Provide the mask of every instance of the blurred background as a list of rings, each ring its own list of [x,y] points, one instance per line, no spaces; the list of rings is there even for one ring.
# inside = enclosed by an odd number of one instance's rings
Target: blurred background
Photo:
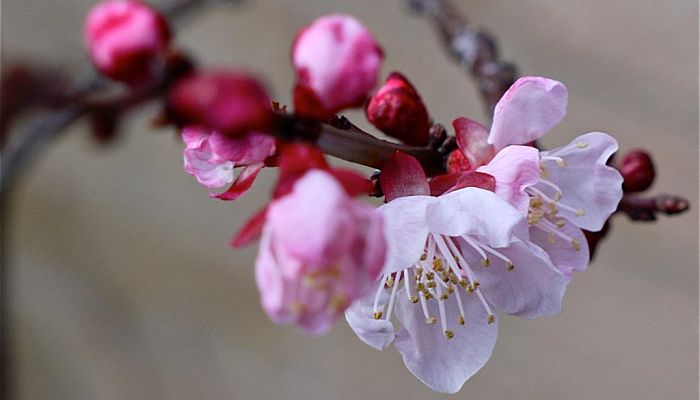
[[[123,135],[111,147],[99,147],[89,135],[86,122],[77,123],[42,154],[18,182],[9,200],[5,251],[9,259],[12,383],[18,399],[419,399],[448,397],[432,393],[410,374],[393,348],[380,353],[361,343],[342,320],[323,338],[309,338],[293,327],[275,326],[261,310],[253,276],[255,246],[235,251],[228,247],[230,237],[267,197],[275,173],[266,173],[249,195],[234,203],[215,201],[182,169],[182,145],[172,130],[153,131],[148,124],[157,107],[145,107],[123,126]],[[698,2],[689,0],[573,0],[567,1],[467,0],[454,3],[473,21],[496,35],[505,59],[515,61],[523,75],[542,75],[563,81],[570,90],[569,115],[544,142],[556,147],[589,130],[613,133],[624,152],[636,146],[651,149],[659,171],[653,191],[684,194],[693,204],[690,213],[651,224],[633,223],[619,216],[588,271],[578,274],[569,288],[561,315],[530,321],[502,316],[499,341],[490,362],[453,398],[488,399],[698,399]],[[336,12],[354,14],[372,30],[385,48],[384,75],[399,69],[416,85],[435,120],[447,124],[462,114],[487,122],[478,94],[469,77],[446,56],[428,20],[410,15],[402,1],[251,0],[238,7],[212,7],[178,29],[177,40],[206,66],[245,67],[264,78],[278,100],[289,105],[293,77],[288,57],[295,30],[321,15]],[[83,16],[95,0],[3,0],[2,5],[2,63],[19,59],[59,65],[71,74],[88,72],[81,34]],[[350,114],[352,120],[362,122],[358,113]]]

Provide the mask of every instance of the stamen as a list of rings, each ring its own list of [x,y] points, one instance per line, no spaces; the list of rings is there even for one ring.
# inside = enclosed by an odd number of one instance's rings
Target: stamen
[[[386,316],[385,320],[390,320],[395,300],[397,291],[399,286],[398,284],[394,284],[393,286],[388,304]],[[401,273],[404,272],[404,280],[407,280],[405,274],[405,269],[404,271],[400,271],[396,273],[396,278],[394,279],[399,280],[401,276]]]
[[[567,165],[565,160],[560,157],[554,156],[540,156],[541,160],[551,161],[555,161],[559,166],[563,168]]]
[[[585,210],[581,209],[577,209],[555,200],[551,198],[536,188],[531,186],[525,189],[530,195],[534,197],[538,196],[542,198],[546,202],[551,204],[555,204],[555,207],[558,207],[574,213],[578,217],[585,215]],[[535,193],[529,193],[533,191]]]
[[[378,310],[378,306],[379,300],[387,278],[387,274],[383,275],[383,276],[377,291],[375,297],[373,305],[373,310],[375,318],[376,319],[382,318],[381,317],[381,311]],[[376,317],[376,316],[379,311],[379,317]],[[383,307],[382,305],[382,309],[383,311]]]
[[[482,264],[484,267],[488,267],[490,265],[490,261],[483,250],[481,248],[477,242],[465,235],[461,237],[482,256]]]
[[[558,229],[558,226],[547,220],[544,219],[534,226],[548,234],[548,239],[553,245],[554,241],[550,240],[557,236],[566,241],[570,243],[573,247],[575,251],[580,251],[581,246],[579,241],[565,234]]]
[[[414,304],[418,302],[418,297],[411,294],[411,292],[408,274],[408,270],[404,270],[404,285],[406,294],[408,299]]]
[[[562,190],[555,184],[548,180],[544,179],[540,179],[538,183],[541,183],[549,187],[555,191],[554,200],[558,202],[561,198],[563,194]]]
[[[498,258],[502,260],[506,263],[506,269],[511,272],[514,268],[512,261],[510,259],[499,252],[495,250],[489,246],[482,243],[477,243],[480,247],[496,256]],[[466,236],[462,236],[463,239],[466,239]]]

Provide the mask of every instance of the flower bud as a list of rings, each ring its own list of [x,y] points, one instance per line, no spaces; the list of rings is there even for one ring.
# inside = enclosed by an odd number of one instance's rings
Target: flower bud
[[[320,119],[327,118],[345,108],[362,106],[368,94],[376,85],[383,55],[374,37],[360,22],[349,16],[337,14],[319,18],[298,33],[292,49],[292,61],[297,78],[294,98],[296,113]]]
[[[394,72],[389,77],[386,82],[370,100],[366,109],[367,118],[372,124],[383,132],[410,145],[421,146],[428,144],[430,124],[428,113],[418,93],[408,80],[398,72]]]
[[[627,153],[622,159],[619,166],[619,170],[624,179],[623,188],[626,192],[639,192],[648,189],[652,184],[655,178],[655,169],[651,158],[649,154],[642,150],[634,150]]]
[[[144,3],[134,0],[107,0],[93,7],[87,16],[84,31],[84,40],[93,64],[100,72],[113,79],[132,85],[138,85],[152,80],[164,66],[166,53],[171,36],[167,22],[159,13]]]
[[[221,71],[197,72],[185,78],[176,83],[169,93],[169,111],[175,122],[187,125],[201,125],[231,137],[240,136],[252,131],[267,131],[272,115],[271,103],[262,84],[248,75],[233,72]]]

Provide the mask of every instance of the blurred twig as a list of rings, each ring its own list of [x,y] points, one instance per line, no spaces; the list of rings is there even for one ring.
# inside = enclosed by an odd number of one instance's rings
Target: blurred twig
[[[467,70],[477,83],[489,117],[493,115],[493,111],[497,102],[518,76],[517,69],[514,64],[501,60],[498,51],[497,43],[493,36],[475,26],[448,1],[442,0],[406,0],[412,9],[431,17],[442,37],[444,43],[452,54]]]

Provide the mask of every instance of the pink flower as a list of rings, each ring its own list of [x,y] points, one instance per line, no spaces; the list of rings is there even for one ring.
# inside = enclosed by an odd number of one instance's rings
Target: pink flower
[[[264,86],[256,79],[248,74],[238,72],[222,71],[200,71],[184,78],[179,81],[171,88],[168,98],[171,117],[183,125],[199,125],[220,132],[229,137],[241,136],[251,131],[267,131],[272,115],[272,107]]]
[[[545,251],[529,242],[527,222],[522,214],[495,193],[477,187],[466,187],[435,197],[427,196],[425,187],[394,183],[389,189],[418,188],[423,194],[395,197],[377,210],[384,218],[388,248],[387,259],[375,293],[364,297],[348,309],[345,318],[362,341],[378,349],[384,349],[393,341],[410,371],[432,389],[441,392],[454,393],[487,362],[495,345],[497,330],[494,308],[509,314],[529,318],[559,313],[567,282],[566,278],[554,265]],[[402,328],[396,332],[391,321],[393,313]]]
[[[523,145],[539,139],[562,120],[566,112],[568,92],[561,82],[539,77],[523,77],[512,85],[496,106],[493,124],[485,141],[486,127],[462,117],[460,124],[470,129],[456,129],[461,150],[477,170],[494,176],[496,183],[496,193],[526,215],[531,228],[530,235],[533,242],[548,252],[552,260],[563,273],[570,278],[572,272],[586,269],[589,259],[587,245],[582,229],[597,232],[616,209],[622,196],[622,177],[618,171],[607,165],[607,161],[618,148],[615,139],[605,133],[593,132],[579,136],[568,145],[547,151],[538,151]],[[494,157],[482,156],[491,151],[496,153]],[[539,166],[539,171],[535,172],[534,166]]]
[[[91,9],[86,19],[84,34],[85,43],[92,61],[99,71],[113,79],[123,81],[130,84],[140,84],[148,81],[155,76],[164,63],[165,56],[171,36],[167,23],[159,13],[142,2],[133,0],[111,0],[100,3]]]
[[[320,170],[311,170],[295,183],[290,193],[275,200],[267,209],[267,218],[256,263],[256,280],[260,292],[263,307],[273,321],[282,324],[298,324],[306,333],[321,334],[327,331],[338,316],[375,281],[384,261],[386,248],[382,227],[382,218],[372,207],[353,200],[330,173]]]
[[[219,188],[234,182],[234,167],[245,167],[239,175],[231,189],[221,194],[213,196],[233,200],[243,194],[251,186],[256,175],[263,166],[263,161],[274,152],[275,140],[266,134],[256,132],[252,132],[240,137],[230,138],[216,131],[211,131],[197,127],[185,127],[182,132],[182,137],[186,147],[183,153],[185,171],[194,176],[200,184],[207,188]],[[235,198],[231,195],[235,192]]]
[[[312,117],[326,118],[345,108],[361,106],[365,101],[368,94],[376,85],[383,55],[381,50],[372,34],[358,21],[351,16],[336,14],[319,18],[298,33],[292,49],[292,61],[297,77],[297,85],[295,89],[295,102],[296,112]]]

